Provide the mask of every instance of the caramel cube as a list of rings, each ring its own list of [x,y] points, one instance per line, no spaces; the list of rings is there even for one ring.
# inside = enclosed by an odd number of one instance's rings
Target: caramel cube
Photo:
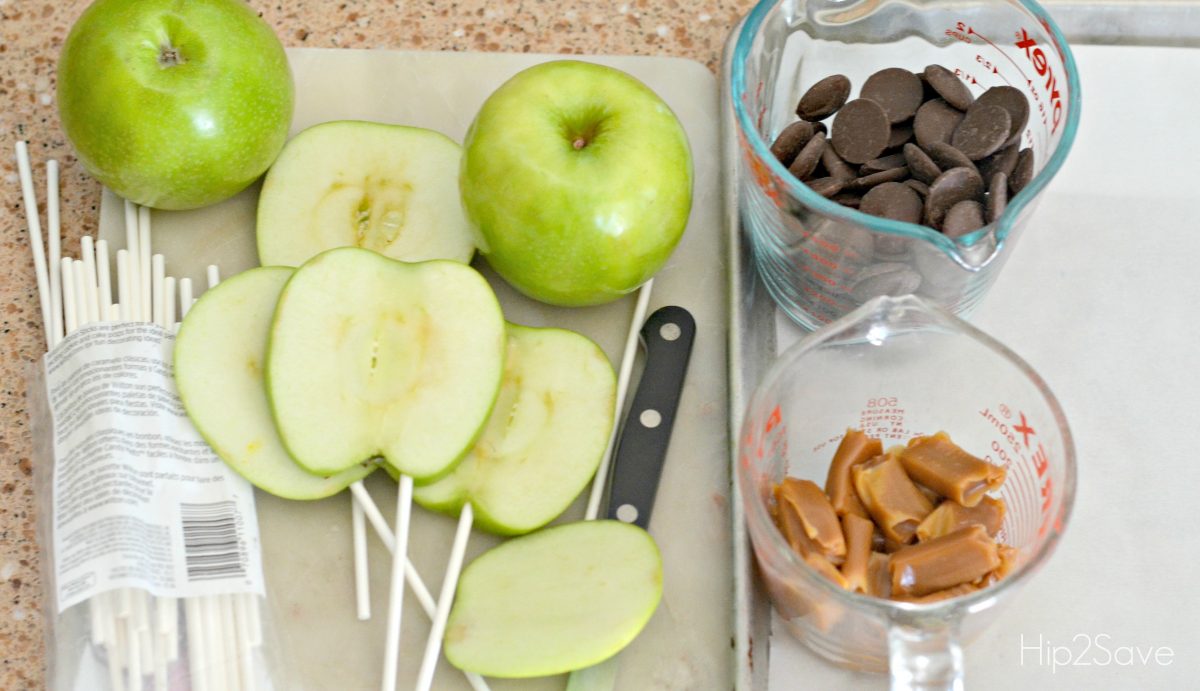
[[[872,552],[869,557],[867,573],[867,595],[883,598],[891,597],[890,556],[886,553]]]
[[[825,490],[837,514],[841,516],[851,513],[867,519],[868,515],[854,489],[851,473],[851,468],[883,453],[881,441],[870,437],[860,430],[848,429],[836,451],[828,472]]]
[[[814,482],[788,477],[779,485],[777,497],[780,504],[789,506],[798,518],[805,534],[821,554],[835,564],[841,564],[846,554],[846,546],[838,518],[829,500],[820,488]]]
[[[934,435],[914,438],[898,455],[908,476],[943,496],[971,508],[979,503],[986,492],[1000,487],[1004,482],[1006,471],[968,453],[952,442],[946,433],[940,432]]]
[[[852,468],[852,475],[855,488],[860,499],[886,538],[901,544],[908,544],[915,538],[917,525],[933,510],[933,504],[915,487],[895,454],[885,454]]]
[[[985,529],[979,525],[972,525],[949,534],[926,542],[906,547],[891,555],[890,567],[892,578],[892,592],[898,595],[921,596],[961,584],[974,582],[1001,565],[996,542],[988,536]]]
[[[853,514],[847,514],[842,517],[842,526],[846,544],[846,557],[840,571],[845,578],[848,589],[863,593],[868,592],[868,568],[871,552],[874,524],[869,520]]]
[[[945,535],[972,524],[982,525],[990,536],[995,537],[1002,525],[1006,507],[1004,500],[985,495],[975,507],[966,507],[952,500],[948,500],[942,503],[924,519],[917,529],[917,539],[922,542]]]
[[[774,513],[776,523],[792,550],[802,557],[817,553],[817,547],[807,535],[796,509],[791,503],[783,499],[782,485],[775,487],[776,504]]]
[[[969,583],[965,583],[953,587],[940,590],[921,596],[898,596],[894,599],[898,601],[914,603],[928,603],[937,602],[975,592],[982,587]]]

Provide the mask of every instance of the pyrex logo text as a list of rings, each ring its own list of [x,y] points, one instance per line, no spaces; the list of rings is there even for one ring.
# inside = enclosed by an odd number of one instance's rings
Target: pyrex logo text
[[[1063,116],[1063,107],[1055,73],[1051,67],[1043,50],[1037,46],[1037,41],[1029,36],[1026,30],[1022,28],[1016,42],[1016,47],[1023,50],[1039,76],[1045,78],[1044,88],[1049,95],[1051,110],[1051,133],[1056,132]]]

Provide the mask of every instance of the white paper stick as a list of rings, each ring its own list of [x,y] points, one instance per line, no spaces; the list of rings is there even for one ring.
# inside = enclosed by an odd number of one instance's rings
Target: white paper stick
[[[166,326],[164,318],[165,314],[164,288],[165,278],[165,260],[162,254],[156,254],[152,256],[151,273],[151,308],[152,322],[160,326]]]
[[[222,691],[231,691],[226,673],[226,662],[224,652],[224,647],[221,637],[224,630],[221,622],[220,609],[216,604],[214,596],[205,596],[200,598],[200,603],[204,624],[204,634],[203,645],[207,656],[210,681],[213,687]]]
[[[100,321],[100,311],[98,301],[98,279],[95,255],[94,239],[90,236],[81,237],[80,258],[83,264],[84,276],[89,293],[95,298],[90,300],[86,306],[89,323]]]
[[[113,302],[112,287],[109,262],[109,250],[107,241],[102,239],[95,242],[95,258],[97,275],[99,315],[101,319],[107,320]]]
[[[109,680],[112,691],[124,691],[126,687],[123,671],[127,662],[125,655],[128,647],[125,640],[126,632],[123,624],[118,624],[114,618],[112,622],[114,644],[107,648]]]
[[[72,261],[72,281],[75,293],[74,297],[78,328],[82,328],[88,324],[90,315],[86,307],[89,293],[84,276],[83,262],[77,259]]]
[[[597,517],[604,492],[612,456],[619,432],[619,422],[622,414],[637,350],[640,330],[645,320],[654,279],[650,279],[641,286],[630,323],[620,366],[615,403],[614,424],[606,450],[594,477],[584,520],[593,520]]]
[[[226,594],[222,594],[210,597],[218,614],[220,625],[220,642],[223,648],[222,652],[224,664],[226,687],[229,691],[236,691],[242,689],[235,621],[231,596]]]
[[[179,314],[180,320],[185,318],[194,300],[192,279],[184,277],[179,279],[178,283],[179,305]]]
[[[215,265],[208,265],[206,272],[206,276],[209,290],[214,287],[220,282],[220,275],[219,268]]]
[[[73,275],[73,261],[69,258],[64,258],[60,260],[63,295],[65,333],[69,335],[78,328],[78,317],[75,305],[75,295]]]
[[[125,640],[128,655],[127,662],[128,674],[131,688],[137,691],[141,691],[142,687],[141,673],[142,661],[142,651],[139,633],[132,618],[123,619],[123,627],[125,631]]]
[[[355,587],[357,618],[361,621],[369,620],[371,616],[369,581],[369,566],[367,552],[365,518],[363,509],[357,500],[351,494],[352,518],[352,531],[355,577]]]
[[[166,329],[174,330],[176,325],[176,279],[173,277],[165,277],[163,284],[163,322]]]
[[[252,637],[246,598],[239,594],[231,596],[236,629],[238,661],[243,687],[248,691],[254,691],[257,687],[253,663],[253,648]]]
[[[165,640],[164,653],[166,661],[170,662],[178,658],[178,599],[173,597],[156,597],[155,603],[156,633]]]
[[[141,280],[139,276],[140,261],[139,234],[138,230],[137,207],[128,200],[124,200],[126,240],[126,249],[129,255],[128,274],[131,298],[136,298],[129,304],[129,321],[139,321],[143,319],[140,295],[141,287]]]
[[[400,652],[402,611],[405,579],[404,572],[407,559],[407,551],[412,505],[413,481],[410,475],[403,474],[399,477],[395,526],[396,547],[393,553],[385,645],[382,690],[387,691],[395,691],[398,673],[398,660]]]
[[[61,275],[61,236],[59,166],[57,160],[51,159],[46,163],[47,175],[47,241],[49,257],[48,267],[50,286],[50,298],[52,333],[55,345],[61,341],[64,335]]]
[[[134,613],[132,621],[137,632],[140,652],[141,666],[137,671],[139,676],[148,676],[153,674],[156,662],[155,655],[155,644],[150,613],[150,595],[139,589],[132,589],[132,594]]]
[[[150,208],[142,206],[138,208],[138,248],[140,256],[139,263],[139,278],[141,282],[142,310],[141,321],[152,321],[152,302],[151,235]]]
[[[53,344],[53,338],[50,295],[50,286],[36,197],[27,145],[25,141],[17,141],[16,146],[16,156],[33,260],[38,294],[44,325],[44,331],[47,344]]]
[[[350,489],[356,499],[362,507],[365,515],[381,541],[390,552],[395,552],[395,538],[390,527],[362,482],[358,481],[351,484]],[[432,620],[436,611],[436,604],[430,592],[412,563],[406,559],[404,573],[409,586],[412,590],[426,615]],[[477,674],[463,671],[464,676],[475,691],[489,691],[489,687],[483,678]]]
[[[654,279],[650,279],[641,286],[629,326],[619,372],[615,404],[614,424],[606,449],[594,478],[584,520],[595,520],[598,516],[601,502],[604,495],[611,462],[619,434],[619,422],[623,412],[637,350],[640,331],[645,321]],[[579,686],[586,688],[595,687],[595,691],[600,691],[605,688],[611,689],[615,683],[616,655],[594,666],[572,672],[568,679],[568,688],[573,689]]]
[[[117,269],[118,307],[120,321],[125,322],[132,321],[131,304],[133,300],[131,295],[130,274],[130,256],[128,250],[122,249],[117,251],[116,259]]]
[[[185,618],[185,626],[187,630],[188,667],[191,680],[191,690],[196,691],[209,691],[208,674],[208,660],[204,643],[206,636],[204,629],[204,619],[198,597],[184,598]]]
[[[416,687],[417,691],[430,691],[441,650],[442,641],[451,605],[453,601],[473,521],[473,509],[471,503],[467,501],[461,510],[456,532],[430,632],[427,641],[419,673]]]

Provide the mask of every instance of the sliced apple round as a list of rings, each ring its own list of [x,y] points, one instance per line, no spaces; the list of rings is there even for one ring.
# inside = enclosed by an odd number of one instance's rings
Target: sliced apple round
[[[504,376],[497,402],[479,440],[455,470],[439,481],[416,489],[414,499],[424,507],[457,515],[466,501],[472,502],[478,526],[501,535],[523,534],[541,527],[562,513],[592,478],[607,445],[613,423],[616,377],[607,356],[593,341],[577,333],[557,328],[536,328],[508,324]]]
[[[279,295],[267,355],[267,391],[280,437],[294,459],[313,474],[333,474],[378,456],[419,483],[443,476],[472,447],[494,404],[501,380],[505,346],[504,322],[498,302],[486,280],[471,267],[447,260],[409,264],[362,249],[342,248],[324,252],[299,268]]]
[[[253,269],[229,279],[204,294],[189,311],[179,331],[174,350],[175,377],[181,401],[193,424],[219,457],[252,484],[273,495],[296,500],[317,500],[337,493],[377,468],[374,464],[359,464],[325,478],[302,470],[285,450],[276,431],[264,387],[263,365],[272,317],[279,294],[294,271],[290,268],[266,267]]]
[[[289,140],[266,176],[259,199],[257,222],[257,240],[260,262],[264,265],[298,266],[324,250],[346,246],[371,249],[391,258],[415,262],[442,258],[467,263],[475,251],[474,237],[459,200],[458,175],[462,148],[452,140],[434,130],[361,121],[333,121],[310,127]]]
[[[579,522],[550,528],[510,540],[476,558],[462,573],[444,637],[444,651],[449,662],[464,670],[501,678],[524,678],[557,674],[591,666],[616,654],[639,634],[657,607],[662,591],[662,564],[659,550],[648,533],[633,525],[607,520]]]

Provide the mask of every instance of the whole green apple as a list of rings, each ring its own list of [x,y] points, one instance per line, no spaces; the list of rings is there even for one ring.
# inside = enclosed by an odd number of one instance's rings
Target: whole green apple
[[[290,124],[294,100],[292,80],[284,49],[270,27],[240,0],[98,0],[87,9],[69,32],[59,60],[57,93],[61,122],[83,165],[93,176],[118,194],[137,203],[163,209],[187,209],[211,204],[232,196],[252,183],[270,166],[284,144]]]
[[[480,250],[503,279],[530,297],[552,304],[574,306],[598,304],[621,297],[645,282],[663,265],[683,234],[690,209],[693,177],[690,150],[682,126],[665,102],[644,84],[620,70],[578,61],[555,61],[537,65],[514,76],[487,99],[466,135],[460,181],[464,209],[480,234]]]

